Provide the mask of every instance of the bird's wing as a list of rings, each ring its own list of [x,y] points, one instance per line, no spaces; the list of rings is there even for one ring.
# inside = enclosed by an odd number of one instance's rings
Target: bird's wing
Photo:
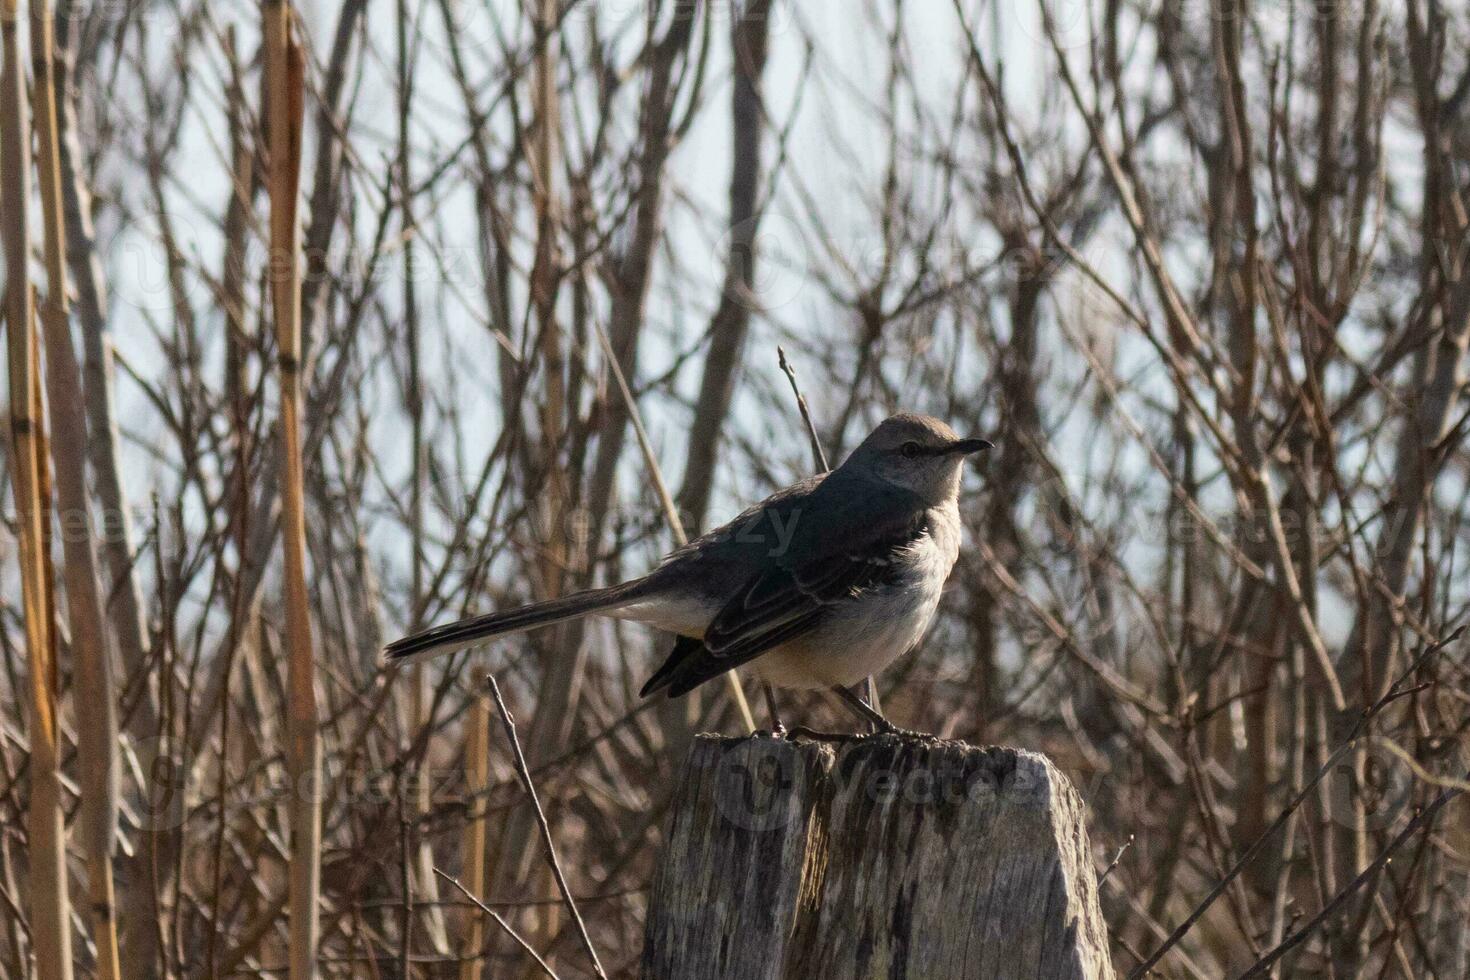
[[[872,588],[891,583],[897,574],[896,555],[928,531],[922,509],[913,509],[854,526],[854,533],[829,543],[799,562],[775,561],[741,587],[712,620],[702,641],[682,637],[667,661],[642,690],[645,696],[667,688],[672,696],[682,695],[705,681],[815,629],[831,606]]]

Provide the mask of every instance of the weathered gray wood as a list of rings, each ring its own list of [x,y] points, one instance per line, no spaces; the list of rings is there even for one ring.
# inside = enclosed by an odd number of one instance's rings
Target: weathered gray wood
[[[1113,977],[1080,798],[1068,780],[1043,756],[1020,750],[876,737],[839,744],[700,736],[677,779],[668,838],[655,871],[642,966],[643,980],[743,980],[1025,978],[1044,980],[1103,980]]]

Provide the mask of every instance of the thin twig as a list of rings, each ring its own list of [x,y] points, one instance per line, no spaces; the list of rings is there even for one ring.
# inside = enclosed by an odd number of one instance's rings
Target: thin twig
[[[778,344],[777,349],[779,365],[786,376],[797,402],[798,408],[809,437],[815,463],[821,473],[829,472],[831,468],[821,443],[806,400],[799,386],[794,370],[787,357],[783,347]],[[873,676],[869,674],[864,680],[864,692],[868,703],[875,711],[882,712],[876,680]],[[875,732],[879,729],[876,724],[869,723],[869,730]]]
[[[463,886],[460,881],[436,866],[432,869],[434,874],[448,882],[483,912],[492,918],[502,930],[506,932],[540,967],[551,980],[561,980],[554,971],[528,942],[501,916]]]
[[[1112,860],[1108,866],[1098,878],[1098,885],[1101,886],[1116,868],[1120,862],[1124,854],[1134,843],[1135,835],[1130,833],[1129,837],[1120,847]]]
[[[787,358],[784,348],[778,345],[777,349],[779,365],[785,374],[796,398],[799,410],[806,427],[810,440],[814,458],[821,472],[826,472],[831,469],[812,420],[807,402],[799,388],[794,371]]]
[[[595,974],[606,980],[606,975],[581,915],[565,879],[555,847],[549,825],[530,776],[528,767],[520,745],[513,718],[504,701],[497,683],[492,675],[486,675],[486,682],[503,724],[513,755],[517,773],[530,799],[546,849],[545,855],[565,904],[576,925],[581,941],[592,962]]]

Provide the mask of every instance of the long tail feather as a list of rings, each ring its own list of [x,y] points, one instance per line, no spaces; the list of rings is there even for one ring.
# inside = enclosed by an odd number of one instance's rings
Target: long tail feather
[[[390,643],[382,650],[382,662],[386,665],[402,666],[455,652],[496,637],[579,618],[593,613],[613,611],[640,599],[640,581],[603,589],[588,590],[563,597],[487,614],[437,626]]]

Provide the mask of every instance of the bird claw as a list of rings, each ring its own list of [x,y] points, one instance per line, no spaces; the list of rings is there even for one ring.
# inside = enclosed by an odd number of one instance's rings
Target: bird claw
[[[940,737],[932,733],[906,729],[890,724],[885,727],[881,727],[870,736],[890,736],[899,738],[930,742],[940,741]]]

